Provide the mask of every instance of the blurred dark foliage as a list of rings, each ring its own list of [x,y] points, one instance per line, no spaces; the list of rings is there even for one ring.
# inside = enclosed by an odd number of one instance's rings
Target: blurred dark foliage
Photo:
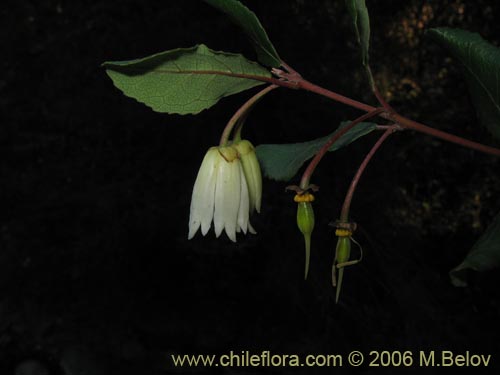
[[[171,116],[155,113],[116,90],[99,65],[104,61],[134,58],[173,48],[205,43],[213,49],[240,52],[255,59],[248,41],[223,16],[200,1],[154,1],[22,0],[4,5],[0,11],[1,68],[0,95],[0,374],[10,374],[21,361],[35,358],[58,374],[60,363],[103,374],[164,374],[172,371],[169,353],[222,353],[232,350],[269,350],[282,353],[346,353],[352,350],[457,350],[493,354],[493,364],[499,361],[499,271],[471,276],[469,288],[457,289],[450,285],[447,272],[459,263],[500,207],[500,160],[411,132],[397,134],[379,152],[363,178],[353,204],[352,218],[359,223],[358,239],[366,250],[363,263],[346,271],[340,305],[334,305],[330,274],[335,239],[327,224],[335,219],[354,170],[375,139],[374,134],[326,158],[312,181],[322,187],[315,205],[317,219],[309,281],[302,281],[303,249],[295,221],[295,206],[283,183],[265,181],[263,213],[252,220],[259,233],[232,244],[225,237],[215,241],[213,234],[186,241],[191,188],[205,150],[216,142],[226,121],[250,92],[228,98],[198,116]],[[424,35],[426,27],[457,26],[480,33],[492,43],[500,44],[500,3],[495,0],[368,0],[372,24],[372,68],[384,94],[402,114],[444,130],[492,145],[496,143],[477,122],[458,64]],[[359,57],[343,1],[249,1],[244,2],[257,13],[283,59],[312,81],[348,95],[373,103],[359,64]],[[358,112],[307,93],[279,90],[270,94],[253,113],[244,134],[256,144],[307,140],[329,133],[342,120],[354,118]]]

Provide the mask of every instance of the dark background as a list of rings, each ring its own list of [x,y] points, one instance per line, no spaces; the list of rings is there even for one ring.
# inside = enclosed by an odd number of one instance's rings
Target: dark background
[[[294,354],[347,353],[352,350],[450,350],[492,355],[493,366],[500,362],[498,338],[500,303],[498,271],[471,275],[469,288],[455,288],[449,283],[448,271],[460,262],[500,207],[499,159],[411,132],[399,133],[383,146],[366,172],[353,202],[352,215],[360,227],[356,237],[364,246],[364,262],[347,270],[340,304],[335,305],[330,275],[335,239],[328,223],[337,218],[344,193],[357,166],[377,136],[372,135],[326,158],[312,181],[322,187],[315,204],[316,220],[310,278],[304,283],[302,238],[295,225],[295,205],[284,189],[287,183],[264,180],[263,212],[251,219],[259,235],[240,236],[237,244],[211,234],[186,241],[191,189],[205,149],[216,144],[226,121],[251,92],[227,98],[198,116],[180,116],[155,113],[116,90],[99,65],[105,60],[121,60],[145,56],[159,51],[205,43],[213,49],[240,52],[255,60],[253,50],[243,35],[219,13],[200,1],[145,1],[25,0],[2,6],[0,24],[1,55],[0,100],[0,374],[11,374],[22,361],[35,360],[55,373],[88,374],[159,374],[193,372],[189,369],[173,369],[170,353],[216,354],[244,350]],[[495,0],[456,0],[424,1],[368,0],[372,25],[372,66],[383,93],[400,113],[435,127],[491,145],[499,144],[478,124],[458,64],[423,34],[427,27],[452,26],[477,31],[494,44],[500,43],[500,4]],[[359,57],[343,1],[245,1],[257,13],[282,58],[310,80],[366,102],[374,103],[359,66]],[[360,113],[309,93],[280,89],[267,96],[250,117],[244,135],[255,144],[302,141],[325,135],[346,119],[351,119]],[[246,373],[247,369],[226,369],[224,373]],[[273,373],[285,373],[290,370],[277,368]]]

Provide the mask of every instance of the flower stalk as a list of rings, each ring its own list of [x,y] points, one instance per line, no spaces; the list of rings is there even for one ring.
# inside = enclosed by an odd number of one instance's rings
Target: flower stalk
[[[361,177],[370,161],[380,147],[389,136],[398,129],[397,125],[393,125],[385,130],[381,137],[377,141],[362,162],[355,175],[351,183],[345,198],[342,208],[340,218],[340,222],[345,223],[349,222],[349,213],[352,200],[355,191]]]
[[[385,110],[382,108],[377,108],[372,111],[368,113],[361,116],[354,120],[348,125],[334,133],[332,136],[322,147],[311,161],[304,172],[300,182],[300,188],[305,189],[309,186],[310,180],[313,173],[319,163],[323,157],[334,143],[350,130],[360,123],[377,115]]]
[[[301,89],[306,90],[363,111],[370,112],[376,109],[376,107],[360,102],[317,85],[306,80],[296,73],[291,74],[274,69],[273,73],[277,74],[279,78],[273,78],[241,74],[225,73],[223,75],[252,79],[270,83],[275,85],[293,89]],[[453,143],[491,155],[500,157],[500,149],[486,145],[447,133],[407,118],[396,113],[386,111],[380,114],[381,117],[399,124],[404,129],[410,129],[419,132]],[[219,74],[216,72],[206,72],[203,74]]]
[[[257,93],[244,103],[234,114],[228,122],[224,129],[220,139],[219,146],[226,146],[229,142],[229,138],[231,133],[233,129],[236,124],[240,124],[238,133],[241,138],[241,127],[249,112],[258,101],[264,96],[271,91],[279,87],[275,84],[271,84]]]

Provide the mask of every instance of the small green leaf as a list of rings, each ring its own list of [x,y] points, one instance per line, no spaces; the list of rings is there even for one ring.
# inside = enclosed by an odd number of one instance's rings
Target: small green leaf
[[[258,64],[245,59],[242,55],[223,52],[214,51],[202,44],[191,48],[182,48],[163,52],[147,57],[130,61],[106,62],[103,65],[113,82],[124,94],[145,104],[158,112],[185,114],[196,114],[214,105],[222,98],[251,88],[260,85],[264,82],[249,78],[231,76],[231,74],[265,77],[271,77],[270,71]]]
[[[275,180],[288,181],[296,174],[305,161],[309,159],[315,155],[334,133],[329,135],[315,140],[302,143],[284,144],[265,144],[257,146],[256,151],[265,175],[270,178]],[[329,151],[334,151],[347,145],[359,138],[371,132],[377,127],[375,123],[360,123],[346,133],[336,142],[332,146]],[[343,122],[336,132],[343,127],[351,122]]]
[[[357,40],[361,48],[361,52],[362,62],[365,67],[368,66],[369,55],[370,33],[370,23],[368,10],[365,3],[365,0],[345,0],[347,7],[353,21],[355,31]]]
[[[209,4],[223,12],[237,25],[242,28],[250,39],[257,53],[258,61],[267,66],[278,68],[281,64],[281,60],[262,25],[255,14],[239,1],[235,0],[204,0]]]
[[[467,270],[469,269],[480,272],[490,270],[500,265],[500,214],[498,214],[482,236],[475,244],[462,263],[451,271],[450,270],[450,275],[453,285],[462,287],[467,286],[466,278]]]
[[[459,60],[464,66],[466,79],[472,99],[477,111],[479,120],[496,138],[500,139],[500,49],[487,42],[478,34],[459,29],[443,28],[436,28],[429,31],[430,35],[449,50],[453,56]]]

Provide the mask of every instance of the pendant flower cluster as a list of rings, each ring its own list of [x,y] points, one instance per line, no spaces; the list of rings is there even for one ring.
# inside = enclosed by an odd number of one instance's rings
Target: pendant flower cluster
[[[216,237],[219,237],[223,230],[232,241],[236,243],[236,233],[242,232],[246,234],[247,232],[256,233],[249,220],[249,216],[255,210],[260,213],[262,192],[262,180],[260,167],[252,144],[246,140],[240,140],[228,146],[211,147],[207,152],[200,167],[193,189],[190,212],[188,239],[192,239],[200,227],[202,235],[207,235],[213,220]]]

